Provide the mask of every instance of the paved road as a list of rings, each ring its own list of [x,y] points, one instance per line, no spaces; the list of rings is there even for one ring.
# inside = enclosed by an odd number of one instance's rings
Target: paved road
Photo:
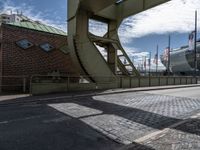
[[[183,88],[173,89],[161,90],[147,91],[143,93],[158,94],[167,95],[181,97],[195,98],[199,98],[200,100],[200,87],[191,87],[187,88]]]
[[[80,150],[84,149],[93,150],[114,150],[121,145],[101,134],[96,131],[83,122],[79,121],[79,120],[62,113],[46,105],[28,105],[24,106],[18,106],[0,107],[0,150]]]
[[[179,89],[158,91],[140,92],[135,92],[94,96],[80,97],[72,99],[55,99],[55,103],[51,98],[51,101],[43,103],[42,102],[21,104],[0,105],[0,150],[86,150],[160,150],[194,150],[200,150],[200,99],[198,99],[198,93],[192,94],[192,97],[184,92],[180,91],[198,91],[199,87],[187,89]],[[13,101],[18,101],[20,98],[13,99]],[[27,99],[30,100],[29,96]]]

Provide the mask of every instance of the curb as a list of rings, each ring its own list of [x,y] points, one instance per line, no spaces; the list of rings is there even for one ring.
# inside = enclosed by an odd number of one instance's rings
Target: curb
[[[118,93],[122,93],[135,92],[150,91],[155,90],[159,90],[174,89],[186,88],[193,87],[200,87],[200,84],[194,84],[196,85],[191,84],[193,85],[185,85],[177,86],[161,87],[163,86],[159,87],[152,88],[150,87],[145,87],[142,89],[143,88],[139,89],[133,89],[135,88],[127,90],[115,91],[103,93],[99,93],[98,95],[105,95]]]
[[[28,104],[43,104],[49,102],[49,103],[58,102],[63,99],[67,100],[72,99],[80,98],[82,97],[103,95],[118,94],[123,93],[138,92],[147,91],[158,90],[175,89],[185,88],[194,87],[200,87],[200,84],[193,84],[191,85],[172,86],[166,87],[168,86],[162,87],[152,87],[154,88],[149,87],[145,87],[136,89],[132,88],[133,89],[128,89],[124,90],[122,89],[118,91],[117,90],[115,91],[113,90],[108,92],[102,93],[95,92],[91,93],[83,94],[79,94],[75,95],[75,93],[71,95],[63,96],[54,97],[46,98],[41,98],[30,100],[12,101],[2,101],[2,103],[0,103],[0,107],[3,106],[13,105]]]

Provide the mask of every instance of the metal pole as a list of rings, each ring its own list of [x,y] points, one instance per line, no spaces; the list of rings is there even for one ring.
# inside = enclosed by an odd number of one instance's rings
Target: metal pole
[[[148,61],[149,65],[149,86],[151,86],[151,51],[149,54],[149,63]]]
[[[146,55],[145,57],[144,65],[145,69],[145,77],[147,74],[146,64],[147,65],[146,59]]]
[[[151,73],[151,51],[149,54],[149,63],[148,61],[149,65],[149,77]]]
[[[158,48],[159,48],[157,44],[156,55],[156,76],[158,73]]]
[[[169,33],[168,42],[168,70],[167,68],[168,72],[168,75],[170,75],[170,57],[171,43],[171,37]]]
[[[195,11],[195,33],[194,44],[195,58],[194,56],[195,70],[195,78],[197,75],[197,11]]]

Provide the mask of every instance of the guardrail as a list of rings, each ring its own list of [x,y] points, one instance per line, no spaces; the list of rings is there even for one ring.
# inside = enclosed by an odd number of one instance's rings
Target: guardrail
[[[7,92],[18,92],[22,93],[22,92],[24,93],[28,91],[28,85],[30,81],[27,80],[29,80],[27,76],[0,76],[0,93]]]
[[[30,84],[30,93],[34,95],[35,94],[42,94],[60,92],[76,91],[91,90],[104,89],[125,88],[147,87],[155,86],[174,85],[196,84],[198,79],[196,77],[174,76],[157,76],[159,77],[152,76],[134,77],[122,76],[118,76],[115,78],[107,77],[96,77],[94,78],[99,78],[99,80],[105,81],[105,78],[107,82],[102,82],[96,83],[90,82],[90,81],[88,76],[71,76],[47,75],[49,76],[43,75],[44,76],[39,75],[35,75],[31,77]]]

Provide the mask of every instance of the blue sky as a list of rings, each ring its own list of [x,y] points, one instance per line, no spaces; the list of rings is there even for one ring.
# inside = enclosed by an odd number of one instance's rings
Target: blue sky
[[[138,61],[143,58],[141,57],[147,55],[150,50],[154,56],[156,49],[156,45],[159,44],[159,53],[160,55],[168,44],[168,35],[171,35],[171,48],[177,48],[183,45],[188,45],[188,35],[194,28],[194,11],[197,10],[200,12],[200,5],[199,0],[172,0],[170,2],[152,9],[131,17],[127,18],[123,23],[119,31],[120,37],[125,50],[127,50],[129,56],[137,57]],[[11,9],[14,13],[18,10],[23,12],[23,14],[35,20],[38,20],[50,25],[60,28],[66,31],[67,9],[67,0],[9,0],[0,0],[0,8],[1,12],[9,12]],[[95,32],[102,32],[98,26],[98,24],[94,24],[92,30]],[[161,69],[162,67],[161,63],[160,65]],[[198,24],[200,24],[199,19]]]
[[[66,10],[67,12],[67,1],[65,0],[56,0],[58,1],[52,0],[0,0],[0,10],[3,10],[9,13],[11,9],[12,11],[16,13],[17,9],[20,13],[22,11],[24,15],[26,15],[29,17],[35,19],[33,20],[38,20],[54,26],[58,26],[56,27],[61,28],[64,30],[66,30],[66,25],[67,15]]]

